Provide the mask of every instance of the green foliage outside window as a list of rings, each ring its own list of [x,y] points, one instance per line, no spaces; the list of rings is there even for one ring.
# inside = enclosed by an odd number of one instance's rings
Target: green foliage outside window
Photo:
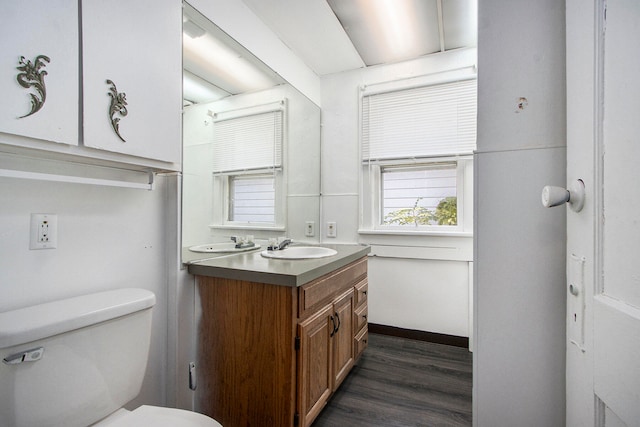
[[[457,197],[448,197],[441,200],[436,208],[435,214],[435,218],[439,226],[440,225],[457,225]]]
[[[412,208],[405,208],[393,211],[385,216],[384,220],[384,224],[395,225],[434,225],[435,222],[439,225],[457,225],[457,197],[448,197],[441,200],[437,206],[434,212],[424,207],[417,206],[422,198],[417,199]]]

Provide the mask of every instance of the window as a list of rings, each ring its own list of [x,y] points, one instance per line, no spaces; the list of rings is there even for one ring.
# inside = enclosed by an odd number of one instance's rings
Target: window
[[[465,205],[470,209],[472,194],[471,176],[472,154],[476,144],[476,79],[467,77],[453,81],[377,92],[365,89],[362,98],[361,156],[362,160],[361,232],[463,232],[471,229],[471,221],[464,222]]]
[[[245,176],[229,176],[230,200],[230,205],[228,221],[233,222],[241,222],[257,224],[261,223],[266,224],[271,224],[275,223],[275,180],[273,175],[249,175]]]
[[[222,113],[212,114],[214,121],[213,155],[214,227],[247,228],[281,228],[284,223],[283,191],[284,187],[282,154],[284,142],[285,101],[258,107]]]
[[[447,162],[408,167],[385,167],[381,169],[381,193],[382,208],[381,217],[382,225],[407,225],[418,226],[439,225],[454,226],[458,224],[457,211],[457,162]]]

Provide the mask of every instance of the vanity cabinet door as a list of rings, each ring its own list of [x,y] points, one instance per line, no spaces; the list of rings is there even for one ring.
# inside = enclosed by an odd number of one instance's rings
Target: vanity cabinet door
[[[333,304],[328,304],[308,319],[299,323],[298,328],[298,335],[300,339],[300,347],[298,353],[297,376],[298,406],[297,411],[301,420],[301,425],[306,426],[310,425],[325,405],[332,392],[332,339],[334,328]]]
[[[349,290],[334,300],[333,306],[334,316],[336,324],[333,336],[333,391],[336,390],[350,371],[354,363],[354,350],[353,345],[354,333],[353,310],[353,301],[354,291],[352,287]]]
[[[182,68],[182,2],[178,0],[109,0],[82,0],[83,106],[83,145],[88,147],[167,162],[180,163],[181,150]]]
[[[0,93],[2,97],[0,104],[0,142],[22,146],[20,140],[7,135],[20,136],[73,145],[78,145],[79,89],[79,59],[78,4],[76,0],[28,0],[28,1],[3,1],[0,16]]]

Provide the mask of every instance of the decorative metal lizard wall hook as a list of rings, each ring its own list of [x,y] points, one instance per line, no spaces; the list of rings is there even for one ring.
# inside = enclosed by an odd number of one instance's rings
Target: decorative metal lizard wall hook
[[[124,142],[127,142],[121,135],[119,131],[119,127],[120,117],[115,117],[116,113],[123,117],[125,117],[128,113],[126,106],[127,105],[126,96],[125,92],[118,93],[115,83],[107,78],[106,83],[110,85],[110,90],[108,94],[111,98],[111,101],[109,111],[109,116],[111,123],[112,128],[120,139]]]
[[[32,63],[23,56],[20,57],[18,69],[21,72],[17,74],[16,79],[19,84],[26,89],[35,89],[36,93],[30,93],[31,109],[29,113],[19,117],[22,118],[32,115],[42,108],[46,99],[46,90],[44,78],[48,73],[45,69],[46,64],[50,62],[50,58],[44,55],[38,55]]]

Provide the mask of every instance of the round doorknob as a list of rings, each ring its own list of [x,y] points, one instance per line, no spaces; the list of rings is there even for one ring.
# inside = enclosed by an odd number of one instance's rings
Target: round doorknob
[[[542,203],[544,207],[553,207],[562,205],[565,203],[569,203],[570,208],[575,212],[580,212],[584,205],[585,192],[584,187],[584,182],[581,180],[575,180],[568,189],[554,186],[545,186],[542,191]]]

